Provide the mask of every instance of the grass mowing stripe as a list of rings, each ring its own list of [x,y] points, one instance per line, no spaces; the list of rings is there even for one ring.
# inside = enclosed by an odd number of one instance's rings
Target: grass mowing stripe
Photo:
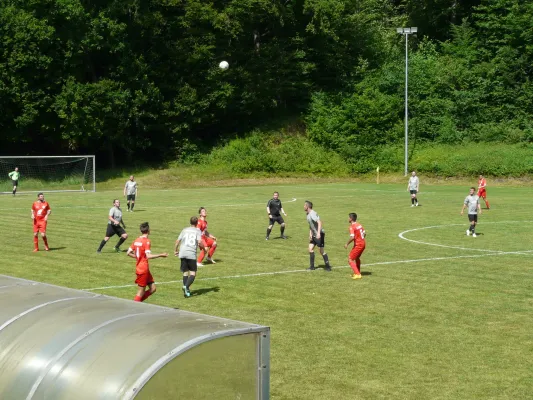
[[[100,206],[95,207],[89,206],[55,206],[54,209],[93,209],[106,210],[112,207]],[[267,203],[245,203],[241,204],[215,204],[211,207],[238,207],[253,206],[264,205]],[[188,208],[195,207],[195,205],[177,205],[175,206],[150,206],[149,209],[173,209]],[[27,209],[30,210],[30,208],[21,208],[0,208],[0,211],[13,210],[23,210]],[[291,203],[296,201],[296,198],[291,198],[293,199],[287,201],[283,201],[283,203]],[[137,214],[143,207],[142,202],[139,208],[138,205]],[[124,204],[122,204],[121,208],[124,208]]]

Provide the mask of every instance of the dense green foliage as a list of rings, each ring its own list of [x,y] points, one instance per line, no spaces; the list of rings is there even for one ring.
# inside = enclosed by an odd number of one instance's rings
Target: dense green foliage
[[[0,2],[0,145],[7,154],[39,154],[94,153],[107,156],[100,166],[137,160],[151,161],[191,159],[191,153],[200,153],[261,126],[266,122],[289,116],[304,116],[310,140],[352,162],[375,157],[380,146],[401,143],[403,135],[404,38],[394,32],[397,26],[419,26],[419,36],[409,38],[410,56],[409,112],[411,141],[453,144],[468,142],[528,142],[532,140],[533,85],[530,81],[533,62],[533,3],[516,0],[457,0],[453,2],[428,0],[226,0],[222,1],[184,0],[7,0]],[[250,165],[232,166],[238,170],[253,170],[265,160],[254,160]],[[217,66],[221,60],[228,60],[230,69],[222,72]],[[224,157],[218,148],[212,157]]]
[[[206,160],[212,165],[223,164],[233,172],[242,174],[260,172],[281,174],[293,172],[310,174],[345,175],[349,173],[350,169],[338,154],[330,150],[325,150],[318,145],[304,138],[299,137],[279,138],[256,133],[246,138],[232,140],[225,146],[215,149]]]
[[[410,58],[409,114],[410,141],[455,144],[470,142],[499,142],[510,143],[529,142],[533,140],[532,109],[531,101],[533,93],[526,68],[533,60],[526,49],[516,52],[509,47],[492,51],[482,45],[479,31],[475,31],[467,20],[452,29],[453,39],[444,43],[436,43],[426,39],[420,42],[416,51]],[[333,94],[321,92],[314,95],[308,116],[310,138],[326,146],[349,155],[358,147],[375,149],[379,145],[386,143],[400,143],[403,136],[403,110],[404,70],[400,67],[402,58],[398,53],[398,57],[377,70],[371,71],[351,87],[349,93]],[[365,152],[359,151],[352,155],[353,159]],[[522,28],[527,31],[525,22]]]
[[[226,172],[228,177],[243,176],[269,176],[273,174],[284,176],[293,173],[307,176],[322,175],[346,177],[356,174],[374,173],[378,166],[381,172],[392,173],[402,170],[404,161],[404,147],[400,145],[380,145],[370,148],[353,147],[352,152],[345,152],[343,157],[339,153],[325,149],[304,137],[292,137],[283,139],[273,136],[258,133],[243,139],[235,139],[223,146],[214,150],[209,156],[200,159],[205,174],[220,172],[221,167]],[[481,174],[492,176],[516,177],[533,174],[533,165],[531,161],[532,145],[523,143],[516,144],[500,143],[496,146],[489,142],[469,142],[458,145],[419,142],[410,149],[409,166],[421,174],[440,177],[471,176]]]
[[[531,145],[517,144],[500,144],[496,146],[492,143],[468,143],[460,146],[444,144],[431,145],[423,144],[411,149],[410,167],[415,170],[425,175],[446,177],[463,176],[474,176],[480,174],[495,176],[515,177],[533,174],[533,165],[530,160],[533,149]],[[397,172],[403,166],[404,152],[403,147],[384,146],[378,148],[375,155],[372,159],[372,163],[359,163],[354,165],[354,169],[359,172],[365,172],[370,171],[372,166],[378,165],[383,172]]]

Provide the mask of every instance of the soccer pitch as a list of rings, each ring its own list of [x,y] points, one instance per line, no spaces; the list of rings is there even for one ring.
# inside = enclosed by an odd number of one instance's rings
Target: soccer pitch
[[[142,181],[134,213],[127,213],[122,190],[91,193],[44,193],[52,209],[47,232],[51,251],[34,253],[30,210],[35,194],[0,197],[0,213],[3,224],[1,241],[4,255],[0,273],[128,299],[135,297],[135,260],[111,250],[118,239],[114,236],[99,255],[95,252],[105,233],[108,212],[115,197],[120,199],[129,237],[122,247],[124,251],[139,234],[139,223],[149,221],[151,228],[152,251],[173,254],[167,258],[149,262],[159,290],[146,302],[271,326],[271,399],[527,399],[533,392],[533,222],[528,203],[533,196],[532,188],[488,187],[491,210],[482,209],[476,238],[465,236],[468,218],[459,214],[469,186],[425,186],[421,181],[420,207],[412,207],[406,185],[345,183],[163,190],[142,189]],[[213,257],[218,263],[200,268],[189,299],[183,298],[178,258],[173,256],[175,239],[201,205],[207,208],[209,231],[218,238],[218,248]],[[304,200],[311,200],[326,229],[326,249],[334,271],[308,271],[308,227],[303,209]],[[355,211],[367,233],[367,248],[362,257],[363,280],[351,281],[347,260],[348,215]],[[275,225],[269,241],[265,241],[267,220],[266,203],[277,189],[287,215],[286,240],[279,239],[279,225]],[[316,264],[324,264],[317,250]]]

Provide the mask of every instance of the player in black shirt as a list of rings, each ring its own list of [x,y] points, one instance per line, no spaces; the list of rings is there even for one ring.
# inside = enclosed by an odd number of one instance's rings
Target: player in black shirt
[[[269,240],[269,236],[276,221],[280,224],[281,238],[284,239],[288,239],[284,234],[285,227],[285,223],[283,218],[280,213],[281,212],[284,216],[288,216],[283,209],[281,201],[279,199],[279,193],[274,191],[272,199],[268,201],[266,209],[269,219],[269,225],[267,229],[266,240]]]

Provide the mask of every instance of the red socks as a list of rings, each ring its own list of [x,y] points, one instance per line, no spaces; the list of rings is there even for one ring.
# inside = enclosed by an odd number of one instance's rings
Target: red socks
[[[201,250],[199,255],[198,258],[198,263],[201,263],[203,260],[205,255],[205,251],[203,250]]]
[[[142,301],[144,301],[153,294],[151,291],[146,291],[141,300]]]
[[[34,246],[35,250],[38,250],[38,236],[34,236]],[[48,249],[48,244],[47,237],[43,237],[43,241],[45,245],[45,248]]]
[[[351,260],[349,260],[349,264],[353,271],[355,275],[360,275],[360,271],[358,267],[359,267],[360,264],[355,262]]]
[[[208,256],[209,258],[213,258],[212,257],[216,249],[216,246],[212,246],[209,251]]]
[[[144,301],[153,294],[151,291],[146,291],[142,297],[137,295],[134,297],[134,301],[138,302],[142,302]]]

